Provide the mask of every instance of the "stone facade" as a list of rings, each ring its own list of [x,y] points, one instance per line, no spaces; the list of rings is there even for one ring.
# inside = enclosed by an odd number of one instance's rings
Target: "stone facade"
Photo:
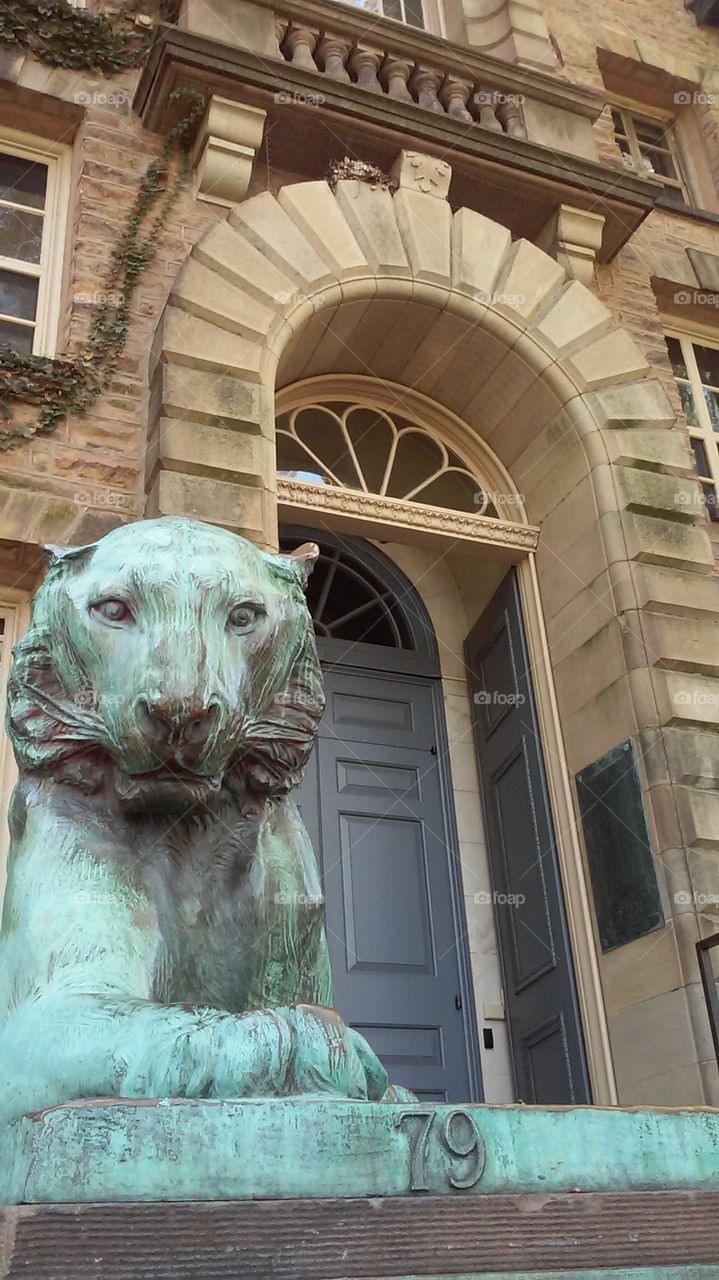
[[[192,173],[160,234],[158,253],[134,293],[129,337],[111,384],[86,415],[72,415],[56,433],[3,452],[0,463],[0,566],[8,604],[31,585],[39,542],[86,542],[123,520],[177,512],[223,523],[268,548],[276,545],[278,515],[308,502],[275,479],[275,393],[312,377],[356,374],[411,389],[456,423],[466,453],[482,448],[505,477],[513,514],[495,530],[426,521],[404,527],[391,507],[343,498],[324,506],[324,520],[394,544],[409,566],[423,536],[473,539],[484,562],[523,565],[528,629],[547,669],[537,674],[550,780],[582,1011],[597,1101],[719,1105],[719,1087],[694,945],[719,928],[719,538],[701,506],[687,429],[662,334],[667,326],[719,343],[719,30],[699,26],[680,0],[617,0],[589,19],[578,4],[448,2],[442,37],[321,1],[182,0],[143,70],[110,77],[50,67],[23,50],[3,54],[0,125],[68,146],[73,172],[58,351],[80,351],[110,257],[146,165],[160,153],[177,85],[203,86],[210,101],[192,153]],[[571,784],[573,774],[628,737],[636,747],[666,926],[604,955],[598,949]],[[606,94],[644,108],[671,110],[698,208],[657,206],[658,184],[623,168]],[[485,876],[477,780],[467,781],[471,749],[462,710],[464,672],[447,659],[443,670],[458,810],[465,812],[463,860],[467,878]],[[485,602],[450,555],[435,598],[455,598],[454,615],[471,624]],[[358,154],[388,174],[388,181],[327,180],[327,160]],[[482,940],[469,946],[478,969],[484,964]]]

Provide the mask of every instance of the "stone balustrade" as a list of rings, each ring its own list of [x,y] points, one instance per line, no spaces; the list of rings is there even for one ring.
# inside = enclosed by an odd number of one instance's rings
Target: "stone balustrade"
[[[337,155],[347,125],[351,126],[354,153],[382,166],[400,147],[426,154],[451,152],[456,162],[458,199],[481,200],[482,211],[509,226],[515,236],[533,239],[542,234],[547,251],[558,254],[579,279],[590,278],[594,260],[609,262],[656,201],[657,184],[641,175],[608,167],[599,159],[593,125],[606,103],[603,94],[533,68],[510,64],[471,47],[348,4],[314,0],[179,0],[177,20],[161,26],[136,91],[135,109],[148,130],[165,132],[177,121],[176,89],[193,88],[214,99],[199,133],[194,156],[201,198],[236,204],[249,190],[253,159],[261,147],[273,148],[272,164],[282,172],[295,172],[294,141],[278,152],[276,144],[291,136],[269,128],[290,109],[319,175]],[[267,121],[258,142],[261,119]]]
[[[412,52],[405,32],[394,37],[387,32],[393,24],[374,21],[369,28],[366,19],[357,21],[354,33],[344,13],[335,30],[328,26],[313,25],[287,6],[286,11],[275,13],[276,55],[298,69],[318,73],[336,82],[354,83],[361,89],[453,118],[469,126],[477,126],[513,137],[527,138],[522,107],[524,95],[493,84],[483,69],[480,75],[469,57],[465,68],[457,70],[443,54],[447,44],[437,39],[435,58],[424,58],[424,50]]]

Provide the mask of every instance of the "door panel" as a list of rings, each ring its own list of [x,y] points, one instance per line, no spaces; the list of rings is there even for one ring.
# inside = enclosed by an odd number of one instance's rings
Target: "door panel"
[[[334,668],[325,672],[327,707],[298,800],[319,859],[326,902],[326,920],[336,1004],[346,1021],[364,1034],[388,1068],[394,1081],[414,1089],[422,1098],[464,1100],[470,1097],[468,1054],[460,991],[457,920],[452,889],[443,793],[437,762],[433,681]]]
[[[429,973],[433,971],[423,830],[419,821],[340,813],[339,818],[347,970],[415,971]],[[402,929],[396,928],[401,919]]]
[[[556,849],[529,670],[516,577],[512,570],[468,637],[466,652],[473,698],[473,716],[484,806],[511,1043],[518,1099],[530,1103],[590,1102],[587,1071]]]

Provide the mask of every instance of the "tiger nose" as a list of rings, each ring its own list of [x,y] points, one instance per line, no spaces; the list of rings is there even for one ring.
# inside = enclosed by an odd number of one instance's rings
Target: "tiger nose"
[[[208,739],[217,721],[218,709],[217,704],[211,704],[207,707],[195,707],[168,701],[149,702],[143,699],[138,702],[136,712],[138,726],[145,737],[154,744],[165,747],[202,746]]]

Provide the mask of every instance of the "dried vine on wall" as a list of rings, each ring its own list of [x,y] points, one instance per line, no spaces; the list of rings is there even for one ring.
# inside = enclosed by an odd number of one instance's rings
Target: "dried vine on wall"
[[[0,449],[12,448],[37,434],[50,434],[70,411],[85,412],[112,378],[125,343],[129,324],[131,299],[141,274],[155,257],[160,233],[187,177],[189,149],[197,122],[206,109],[206,98],[192,90],[177,89],[170,97],[186,99],[186,109],[177,124],[168,132],[161,154],[147,167],[124,230],[112,256],[104,290],[105,302],[96,310],[83,351],[73,358],[49,359],[19,354],[8,348],[0,348],[0,377],[3,386],[0,413],[10,425],[0,430]],[[13,401],[40,406],[36,422],[13,426]]]

